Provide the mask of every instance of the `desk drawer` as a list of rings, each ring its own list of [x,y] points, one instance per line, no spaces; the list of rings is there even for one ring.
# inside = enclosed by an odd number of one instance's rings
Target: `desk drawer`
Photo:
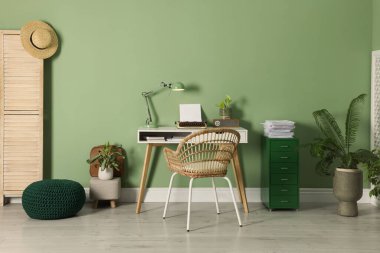
[[[280,174],[297,173],[298,171],[298,167],[296,163],[272,163],[270,166],[270,170],[271,174]]]
[[[298,175],[296,174],[272,174],[271,176],[271,180],[270,184],[273,185],[297,185],[298,181]]]
[[[270,145],[271,151],[277,151],[292,152],[296,152],[297,150],[297,141],[287,140],[271,140],[271,147]]]
[[[275,209],[276,208],[292,208],[297,209],[299,206],[298,196],[297,195],[293,195],[291,196],[271,196],[270,204],[271,208]]]
[[[271,152],[270,162],[273,163],[292,163],[297,162],[298,158],[297,153],[293,152]]]
[[[298,195],[298,186],[296,185],[272,185],[270,189],[270,194],[272,195],[285,196],[294,195]]]

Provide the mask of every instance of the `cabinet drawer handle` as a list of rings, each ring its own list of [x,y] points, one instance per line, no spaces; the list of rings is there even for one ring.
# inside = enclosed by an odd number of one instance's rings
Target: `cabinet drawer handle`
[[[281,178],[281,181],[288,181],[288,178]]]
[[[288,203],[290,201],[286,200],[282,200],[279,202],[284,203]]]
[[[279,158],[283,159],[288,159],[290,157],[284,157],[286,156],[282,157]]]
[[[287,192],[289,190],[285,189],[281,189],[281,192]]]
[[[286,167],[283,167],[279,169],[283,170],[288,170],[288,168]]]
[[[285,145],[283,145],[279,147],[283,148],[288,148],[290,146]]]

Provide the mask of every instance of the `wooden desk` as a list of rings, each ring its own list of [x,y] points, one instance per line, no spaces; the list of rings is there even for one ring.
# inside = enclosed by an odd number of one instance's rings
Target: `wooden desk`
[[[145,187],[148,173],[152,150],[153,146],[162,146],[170,144],[176,144],[180,143],[181,139],[194,132],[198,131],[203,129],[196,129],[192,128],[180,129],[173,127],[160,127],[156,128],[139,128],[137,132],[137,142],[143,144],[147,144],[144,162],[141,176],[139,192],[136,209],[137,215],[141,210],[141,206],[144,196]],[[241,168],[238,155],[238,150],[236,150],[231,161],[233,167],[237,188],[238,188],[240,197],[245,213],[249,213]],[[248,143],[248,131],[245,129],[240,127],[238,128],[232,128],[241,134],[240,143]],[[164,137],[166,140],[147,140],[147,137]]]

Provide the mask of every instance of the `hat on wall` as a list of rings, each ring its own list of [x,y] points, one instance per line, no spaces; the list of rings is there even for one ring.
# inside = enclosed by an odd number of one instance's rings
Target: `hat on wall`
[[[41,59],[45,59],[50,57],[57,51],[58,45],[58,38],[53,28],[49,25],[41,21],[31,21],[24,25],[21,29],[21,41],[24,48],[28,53],[34,57]]]

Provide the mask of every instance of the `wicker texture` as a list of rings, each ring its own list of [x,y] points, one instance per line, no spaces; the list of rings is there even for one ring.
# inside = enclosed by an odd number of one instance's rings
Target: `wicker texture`
[[[183,139],[179,145],[176,151],[174,151],[168,148],[164,148],[164,153],[169,169],[173,172],[193,178],[212,177],[224,177],[227,172],[227,167],[240,140],[240,135],[236,130],[221,128],[219,129],[208,129],[196,132]]]
[[[74,216],[78,212],[80,211],[84,204],[86,198],[84,188],[77,182],[69,180],[55,179],[45,180],[35,182],[29,185],[24,191],[22,197],[22,204],[24,209],[28,216],[34,219],[48,220],[65,218]]]

